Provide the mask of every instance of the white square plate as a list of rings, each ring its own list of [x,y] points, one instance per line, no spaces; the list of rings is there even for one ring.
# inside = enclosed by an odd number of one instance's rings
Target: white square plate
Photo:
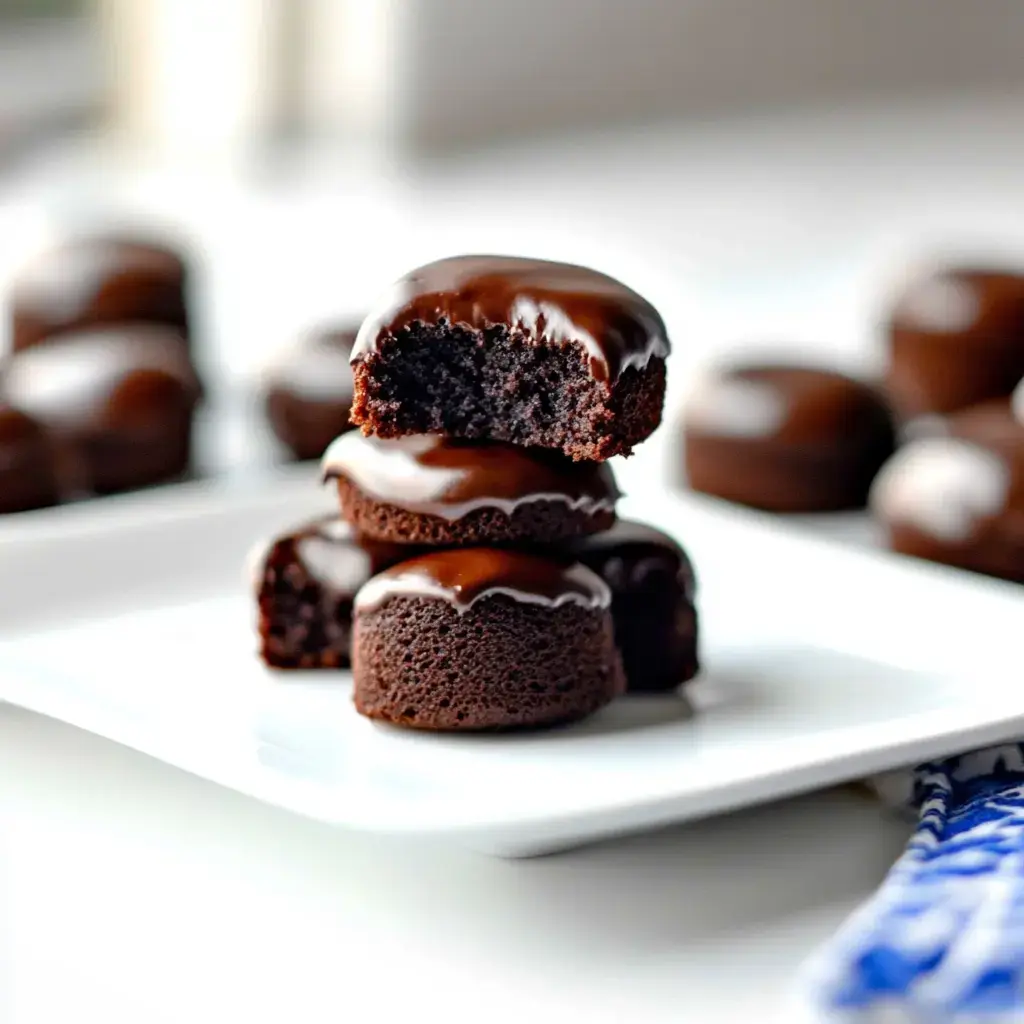
[[[256,538],[328,507],[307,466],[270,476],[250,491],[207,484],[118,499],[6,523],[0,533],[0,698],[75,725],[272,804],[346,827],[453,839],[482,851],[508,856],[530,855],[760,802],[1024,732],[1019,633],[1024,617],[1024,589],[814,538],[763,517],[694,496],[648,494],[625,501],[620,513],[659,524],[685,542],[699,569],[705,671],[683,697],[625,699],[580,726],[533,735],[443,736],[409,733],[368,723],[352,711],[348,673],[270,673],[256,660],[252,601],[244,576],[245,555]]]

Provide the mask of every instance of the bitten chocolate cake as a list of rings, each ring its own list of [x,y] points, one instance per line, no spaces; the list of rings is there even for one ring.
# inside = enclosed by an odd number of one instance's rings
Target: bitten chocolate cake
[[[54,451],[45,431],[40,424],[22,413],[0,403],[0,514],[25,511],[55,504],[59,498]]]
[[[389,440],[349,433],[332,442],[322,461],[324,478],[336,481],[343,517],[365,535],[394,542],[448,546],[534,544],[554,543],[611,526],[618,492],[611,469],[603,463],[575,462],[557,452],[522,448],[500,443],[468,443],[425,434]]]
[[[172,328],[187,341],[190,335],[186,298],[188,271],[181,256],[160,245],[115,236],[77,238],[39,256],[15,280],[11,297],[12,348],[18,352],[53,336],[77,329],[132,322],[161,324]]]
[[[611,596],[606,584],[589,569],[523,553],[482,547],[435,552],[400,564],[376,576],[357,594],[353,662],[356,707],[364,715],[408,727],[431,730],[498,729],[556,724],[580,719],[608,703],[623,690],[624,682],[609,610]]]
[[[281,359],[273,364],[266,374],[264,403],[267,416],[274,434],[298,460],[319,459],[333,439],[353,427],[349,419],[353,394],[353,387],[350,357],[357,329],[322,329],[306,337]]]
[[[949,418],[946,435],[923,438],[901,448],[880,472],[871,493],[871,510],[885,527],[891,549],[906,554],[1024,583],[1024,425],[1012,414],[1009,399],[981,403]]]
[[[462,256],[423,266],[398,282],[391,297],[362,324],[352,354],[355,389],[352,420],[367,432],[388,438],[431,433],[472,440],[486,440],[557,449],[574,459],[604,460],[614,455],[628,455],[660,422],[665,386],[665,360],[669,347],[663,320],[647,301],[618,281],[586,268],[536,260],[488,256]]]
[[[322,518],[259,545],[250,556],[250,571],[257,597],[260,656],[271,667],[287,669],[340,668],[350,665],[353,600],[357,591],[374,575],[410,554],[408,548],[378,543],[358,537],[348,525],[333,517]]]
[[[682,548],[667,535],[645,524],[620,520],[611,530],[585,538],[571,547],[571,554],[603,578],[611,590],[615,641],[622,657],[629,692],[669,692],[698,673],[698,618],[694,603],[696,583],[692,564]]]
[[[871,387],[842,374],[804,366],[746,366],[729,369],[707,380],[694,390],[684,410],[686,476],[693,489],[746,505],[774,512],[821,512],[864,507],[872,479],[894,448],[894,429],[885,403]]]
[[[168,327],[136,324],[67,333],[13,354],[0,381],[0,390],[10,405],[37,420],[53,438],[61,457],[61,478],[66,493],[111,493],[180,477],[189,467],[193,411],[199,398],[199,386],[182,337]]]
[[[987,399],[1008,396],[1024,374],[1024,276],[996,269],[952,268],[918,279],[901,295],[895,305],[889,324],[889,365],[885,383],[891,401],[901,420],[909,421],[922,416],[950,413]]]

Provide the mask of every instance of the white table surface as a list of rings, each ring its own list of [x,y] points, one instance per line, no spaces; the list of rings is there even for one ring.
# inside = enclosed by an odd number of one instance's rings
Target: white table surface
[[[905,840],[906,830],[858,791],[835,792],[548,858],[508,862],[414,843],[346,834],[278,812],[79,732],[12,709],[0,711],[0,801],[8,887],[3,926],[12,955],[10,985],[17,1022],[72,1020],[86,1007],[107,1021],[338,1021],[363,1006],[360,1019],[390,1021],[435,1011],[455,1021],[520,1019],[679,1021],[771,1020],[796,965],[880,879]]]
[[[420,845],[339,833],[266,808],[86,735],[0,707],[0,972],[0,1020],[277,1021],[397,1020],[436,1009],[452,1021],[513,1018],[660,1021],[774,1019],[793,969],[880,880],[908,834],[869,800],[851,791],[827,794],[538,861],[502,862]],[[476,249],[528,250],[582,259],[634,279],[666,307],[676,340],[675,392],[694,363],[732,340],[811,342],[838,357],[869,355],[879,266],[912,243],[996,243],[1024,250],[1022,158],[1021,103],[1006,97],[935,107],[902,107],[769,119],[677,133],[641,133],[628,144],[594,140],[471,160],[416,176],[319,175],[301,194],[273,179],[248,183],[184,175],[111,179],[140,206],[189,222],[210,254],[216,365],[242,381],[300,325],[327,313],[356,312],[383,281],[422,257]],[[76,157],[45,172],[38,166],[0,193],[3,265],[18,261],[18,231],[31,235],[35,200],[58,191]]]

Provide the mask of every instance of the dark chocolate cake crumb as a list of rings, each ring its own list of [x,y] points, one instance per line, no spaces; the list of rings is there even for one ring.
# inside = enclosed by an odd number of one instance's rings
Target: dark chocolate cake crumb
[[[355,703],[361,714],[402,726],[430,730],[489,730],[544,726],[576,721],[603,707],[622,691],[623,681],[608,611],[566,604],[553,608],[519,602],[502,595],[484,598],[462,614],[449,602],[417,596],[395,597],[380,607],[357,614],[354,655]]]

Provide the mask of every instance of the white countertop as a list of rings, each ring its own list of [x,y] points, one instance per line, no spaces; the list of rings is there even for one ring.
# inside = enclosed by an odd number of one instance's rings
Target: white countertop
[[[671,1021],[774,1019],[794,968],[877,883],[904,843],[907,831],[859,791],[840,791],[548,858],[508,862],[405,842],[341,833],[270,809],[80,732],[8,708],[0,711],[0,807],[9,892],[3,926],[13,956],[11,986],[17,1023],[74,1019],[85,1009],[106,1021],[338,1021],[363,1006],[359,1019],[388,1021],[437,1012],[457,1021],[532,1019]]]
[[[513,1018],[659,1021],[773,1019],[794,967],[876,885],[908,834],[863,795],[845,790],[537,861],[498,862],[444,849],[338,833],[272,810],[73,730],[4,707],[0,712],[0,858],[6,859],[0,938],[10,951],[11,984],[0,983],[0,1019],[17,1021],[281,1021],[396,1020],[437,1008],[451,1021]],[[584,260],[629,277],[667,309],[676,342],[675,390],[691,366],[729,340],[793,340],[856,358],[867,353],[880,263],[917,241],[957,244],[982,240],[1022,251],[1022,204],[1020,103],[1005,97],[938,108],[866,110],[839,120],[807,115],[615,142],[595,140],[478,159],[416,177],[323,175],[301,195],[272,181],[246,185],[184,176],[140,179],[121,194],[186,220],[210,253],[217,363],[243,380],[300,325],[328,313],[357,312],[369,290],[421,258],[477,248],[530,250]],[[30,232],[33,198],[59,187],[61,173],[37,173],[0,195],[0,225]],[[13,232],[5,231],[4,266],[16,259]]]

